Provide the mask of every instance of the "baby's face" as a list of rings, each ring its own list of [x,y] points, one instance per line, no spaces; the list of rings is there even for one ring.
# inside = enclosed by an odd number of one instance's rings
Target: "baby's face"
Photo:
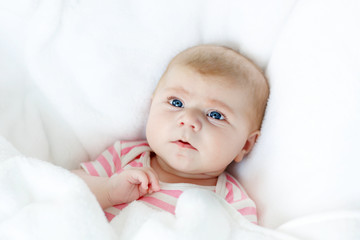
[[[221,174],[228,165],[234,160],[240,161],[246,153],[247,141],[252,129],[249,117],[246,95],[240,85],[235,82],[225,83],[225,84],[215,78],[222,78],[218,76],[205,76],[185,66],[175,66],[167,72],[155,93],[152,102],[148,120],[146,132],[149,145],[161,160],[176,174],[183,176],[195,178],[204,178]],[[227,79],[223,81],[233,81]]]

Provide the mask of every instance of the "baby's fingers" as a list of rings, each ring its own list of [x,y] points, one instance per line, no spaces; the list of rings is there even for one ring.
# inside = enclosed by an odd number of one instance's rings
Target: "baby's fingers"
[[[158,176],[152,169],[148,169],[147,172],[149,179],[149,183],[150,187],[149,191],[150,193],[155,191],[159,191],[160,189],[159,181]]]
[[[139,168],[139,169],[131,171],[132,178],[131,182],[138,185],[138,189],[141,196],[147,194],[147,193],[151,193],[155,191],[159,191],[160,189],[158,177],[156,173],[150,168]]]
[[[147,174],[143,171],[131,171],[131,175],[130,182],[133,184],[139,185],[139,189],[144,189],[145,191],[149,188],[148,187],[149,182]]]

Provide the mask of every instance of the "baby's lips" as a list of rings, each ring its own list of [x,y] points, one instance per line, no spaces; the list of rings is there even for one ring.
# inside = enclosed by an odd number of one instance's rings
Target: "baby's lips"
[[[198,150],[194,147],[188,142],[180,140],[176,140],[178,141],[174,141],[173,143],[177,144],[179,147],[192,149],[194,150]]]

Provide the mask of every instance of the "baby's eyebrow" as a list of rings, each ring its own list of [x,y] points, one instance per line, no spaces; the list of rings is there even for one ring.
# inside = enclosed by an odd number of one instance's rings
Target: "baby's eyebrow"
[[[225,103],[221,101],[216,99],[210,99],[212,98],[208,99],[209,104],[212,105],[217,106],[221,109],[225,109],[226,112],[232,114],[234,114],[234,110],[229,106]]]
[[[174,92],[182,94],[189,96],[190,94],[187,90],[182,87],[171,87],[164,89],[167,91]]]

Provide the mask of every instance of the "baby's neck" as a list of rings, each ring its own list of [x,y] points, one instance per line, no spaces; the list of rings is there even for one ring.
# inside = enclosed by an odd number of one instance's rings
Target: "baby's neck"
[[[202,179],[190,178],[185,177],[173,174],[163,169],[159,163],[155,155],[151,159],[150,165],[157,174],[161,182],[172,183],[186,183],[199,185],[204,186],[215,186],[217,182],[218,177],[214,177]]]

